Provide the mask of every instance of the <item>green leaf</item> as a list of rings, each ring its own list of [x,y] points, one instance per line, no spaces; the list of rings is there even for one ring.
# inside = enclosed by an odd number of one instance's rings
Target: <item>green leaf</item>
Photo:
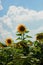
[[[33,42],[30,40],[26,41],[29,42]]]
[[[21,38],[19,37],[15,40],[21,40]]]
[[[33,38],[30,36],[26,35],[27,38]]]
[[[28,31],[24,32],[26,33],[30,32]]]
[[[34,43],[34,46],[38,46],[38,42],[36,40]]]
[[[21,36],[21,34],[16,34],[17,36]]]

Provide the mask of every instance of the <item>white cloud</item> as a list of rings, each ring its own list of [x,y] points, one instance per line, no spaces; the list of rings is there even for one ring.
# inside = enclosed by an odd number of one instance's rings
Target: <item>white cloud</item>
[[[4,16],[3,19],[2,19],[5,24],[7,24],[8,27],[12,28],[12,25],[11,18],[7,16]]]
[[[11,31],[10,33],[9,31],[4,29],[2,25],[2,23],[0,23],[0,33],[3,38],[6,36],[6,37],[10,36],[8,37],[12,37]]]
[[[22,7],[10,6],[8,11],[7,14],[11,19],[12,17],[14,21],[30,21],[35,20],[39,20],[43,19],[43,11],[36,12],[38,11],[26,9]]]
[[[4,23],[5,23],[10,27],[12,28],[14,26],[12,24],[16,22],[29,22],[33,21],[37,20],[35,21],[39,20],[43,20],[43,11],[40,11],[38,12],[34,10],[30,10],[22,7],[10,6],[6,15],[5,15],[1,18],[0,19],[2,19]]]
[[[0,10],[3,10],[3,7],[1,3],[1,0],[0,1]]]
[[[3,6],[1,4],[0,6],[0,10],[3,10]]]

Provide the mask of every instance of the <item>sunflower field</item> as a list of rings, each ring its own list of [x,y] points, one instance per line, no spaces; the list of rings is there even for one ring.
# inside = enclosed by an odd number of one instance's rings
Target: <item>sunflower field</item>
[[[15,43],[10,37],[5,40],[5,44],[3,44],[0,40],[0,65],[43,65],[43,32],[36,34],[36,40],[34,41],[30,41],[32,40],[28,39],[33,37],[28,35],[29,31],[26,29],[25,25],[21,24],[19,26],[18,24],[17,30],[17,34],[16,32],[17,39],[15,40],[19,41]]]

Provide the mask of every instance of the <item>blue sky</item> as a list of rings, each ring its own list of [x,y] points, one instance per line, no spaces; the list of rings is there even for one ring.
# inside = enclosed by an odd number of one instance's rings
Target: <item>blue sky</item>
[[[16,38],[16,35],[15,34],[17,25],[23,23],[21,24],[25,24],[25,25],[30,31],[30,33],[29,34],[33,36],[33,40],[36,38],[34,37],[36,33],[37,34],[39,32],[43,32],[43,0],[0,0],[0,41],[4,41],[6,38],[11,37],[14,39]]]

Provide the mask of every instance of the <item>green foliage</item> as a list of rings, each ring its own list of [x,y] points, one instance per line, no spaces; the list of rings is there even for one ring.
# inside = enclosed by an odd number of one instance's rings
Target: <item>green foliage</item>
[[[22,35],[19,33],[15,35],[20,36]]]
[[[22,41],[28,38],[33,38],[30,36],[25,34],[29,32],[28,30],[26,31],[25,32],[21,34],[20,34],[18,31],[16,35],[19,37],[15,40],[21,40]]]
[[[14,44],[10,47],[5,45],[0,42],[0,65],[42,65],[43,63],[43,44],[42,43],[37,41],[37,40],[33,42],[30,42],[32,41],[26,38],[33,38],[30,36],[25,34],[29,32],[29,31],[24,32],[26,33],[21,34],[17,32],[16,36],[17,35],[18,36],[17,40],[19,40],[19,42],[17,42],[14,48]],[[28,45],[29,42],[32,43],[32,46]],[[22,41],[20,41],[20,40],[21,40]],[[20,46],[21,46],[21,47],[20,48]]]
[[[30,31],[25,31],[25,33],[28,33]]]
[[[19,37],[15,40],[21,40],[21,38]]]
[[[26,35],[26,38],[33,38],[30,36]]]
[[[0,65],[40,65],[43,64],[43,45],[36,41],[32,43],[34,44],[32,47],[31,46],[28,47],[28,45],[26,44],[27,41],[26,40],[20,42],[23,42],[21,44],[23,44],[24,45],[25,43],[26,47],[24,47],[20,49],[20,48],[15,48],[15,47],[4,47],[2,48],[0,47]],[[24,55],[23,54],[24,53]],[[35,44],[36,44],[36,45]],[[26,55],[25,54],[26,54]],[[25,56],[24,56],[25,55]]]

